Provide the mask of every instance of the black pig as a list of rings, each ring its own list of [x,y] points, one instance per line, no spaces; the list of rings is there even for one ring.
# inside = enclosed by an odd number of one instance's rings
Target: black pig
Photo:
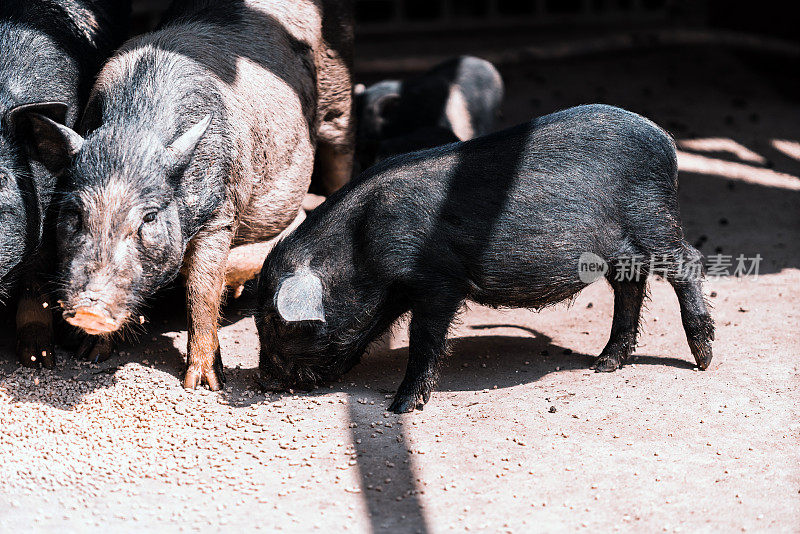
[[[182,272],[186,280],[188,317],[188,365],[182,382],[189,389],[204,383],[215,390],[224,386],[217,328],[230,246],[270,240],[294,220],[310,183],[315,157],[328,159],[324,166],[334,178],[350,178],[352,157],[351,88],[348,65],[352,34],[347,28],[349,3],[331,0],[175,0],[159,30],[127,41],[104,66],[93,88],[80,129],[85,136],[42,116],[36,119],[37,134],[31,147],[53,172],[64,172],[65,184],[58,220],[59,269],[63,314],[69,323],[106,340],[136,317],[143,303]]]
[[[27,151],[26,144],[35,133],[31,116],[44,117],[57,123],[73,126],[86,100],[89,86],[102,62],[125,37],[130,2],[122,0],[3,0],[0,4],[0,148],[0,297],[11,295],[18,297],[17,320],[17,352],[20,363],[27,366],[53,366],[51,311],[47,307],[48,300],[42,289],[42,275],[53,261],[46,230],[50,223],[49,209],[57,178],[37,161],[38,156]]]
[[[640,311],[646,288],[647,260],[655,258],[668,267],[666,276],[677,292],[689,345],[699,367],[705,370],[712,358],[713,323],[704,301],[699,276],[687,276],[689,260],[699,259],[699,253],[683,239],[677,197],[677,166],[674,142],[666,132],[639,115],[606,105],[587,105],[561,111],[485,137],[391,158],[367,171],[315,210],[300,227],[277,245],[266,260],[261,273],[256,320],[261,342],[260,370],[265,381],[283,387],[306,387],[337,377],[355,365],[369,344],[402,314],[411,311],[408,369],[390,409],[399,413],[423,407],[435,385],[437,365],[446,352],[446,337],[451,323],[467,299],[487,306],[539,308],[566,300],[590,283],[578,270],[587,252],[604,261],[615,298],[613,324],[609,341],[593,366],[599,371],[613,371],[625,362],[635,347]],[[639,257],[643,267],[619,278],[626,259]]]
[[[357,124],[357,160],[362,169],[390,156],[440,145],[454,141],[471,139],[491,132],[502,104],[504,88],[501,76],[490,62],[473,56],[461,56],[446,61],[418,76],[404,81],[384,80],[368,87],[357,86],[355,101]]]

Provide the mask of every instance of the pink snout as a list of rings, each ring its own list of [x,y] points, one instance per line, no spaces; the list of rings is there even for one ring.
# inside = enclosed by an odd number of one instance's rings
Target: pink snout
[[[75,308],[66,310],[63,313],[65,320],[69,323],[83,330],[90,335],[100,335],[109,334],[114,332],[121,328],[128,316],[127,312],[120,317],[114,318],[104,309],[98,306],[80,306]]]

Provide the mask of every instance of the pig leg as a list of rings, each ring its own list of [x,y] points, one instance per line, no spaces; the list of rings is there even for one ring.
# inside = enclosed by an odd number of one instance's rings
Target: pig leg
[[[422,410],[429,399],[432,389],[436,385],[438,365],[441,359],[447,352],[447,334],[454,318],[463,301],[459,301],[458,305],[435,309],[430,305],[415,307],[412,311],[410,327],[409,357],[405,376],[389,409],[395,413],[406,413],[417,409]]]
[[[331,143],[320,141],[318,145],[316,157],[317,164],[323,188],[327,194],[331,194],[349,182],[352,175],[354,158],[353,151],[348,147],[338,147]]]
[[[677,295],[680,305],[682,321],[687,340],[698,367],[703,370],[707,369],[712,359],[712,353],[711,342],[714,338],[714,323],[708,311],[706,303],[702,293],[702,287],[699,279],[685,280],[669,279]]]
[[[114,347],[114,343],[111,336],[93,336],[85,335],[76,353],[76,358],[95,363],[106,361],[110,357]]]
[[[204,383],[213,391],[221,389],[224,381],[223,370],[217,331],[220,305],[224,290],[225,270],[233,234],[232,225],[224,229],[208,232],[202,232],[195,237],[188,256],[185,274],[186,278],[188,323],[187,369],[183,383],[185,388],[192,389]]]
[[[640,313],[646,290],[646,276],[637,281],[622,281],[610,280],[614,293],[614,311],[610,339],[600,355],[596,359],[592,367],[598,372],[611,372],[622,366],[635,349],[638,330]]]
[[[19,301],[16,318],[16,327],[17,342],[16,351],[20,364],[27,367],[38,367],[41,363],[45,368],[52,369],[55,365],[53,343],[53,336],[52,313],[47,299],[36,288],[29,286],[24,289]]]

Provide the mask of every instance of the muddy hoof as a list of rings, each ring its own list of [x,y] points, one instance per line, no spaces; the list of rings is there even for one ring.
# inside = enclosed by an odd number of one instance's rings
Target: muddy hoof
[[[256,380],[258,384],[262,391],[266,392],[275,393],[280,393],[285,392],[289,389],[284,383],[278,380],[272,379],[266,379],[259,377]]]
[[[389,411],[399,414],[412,412],[416,409],[422,411],[430,396],[430,392],[419,394],[402,394],[398,392],[389,408]]]
[[[405,396],[403,397],[396,397],[390,406],[389,411],[397,414],[408,413],[412,412],[416,409],[421,410],[424,408],[424,404],[417,402],[416,396]]]

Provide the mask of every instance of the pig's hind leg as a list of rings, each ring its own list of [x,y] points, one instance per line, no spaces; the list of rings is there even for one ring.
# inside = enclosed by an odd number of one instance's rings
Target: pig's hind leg
[[[667,277],[677,295],[681,311],[682,322],[689,346],[698,366],[702,370],[707,369],[712,359],[712,351],[711,342],[714,338],[714,322],[710,314],[702,292],[701,273],[697,272],[679,272]],[[690,245],[684,244],[688,259],[699,263],[700,253]]]
[[[315,182],[318,178],[324,193],[328,195],[336,191],[346,184],[350,179],[352,174],[354,157],[352,149],[346,146],[342,148],[331,143],[320,141],[317,148],[315,164]]]
[[[446,304],[427,302],[413,307],[409,333],[409,358],[405,376],[389,409],[395,413],[411,412],[415,409],[422,410],[436,384],[438,367],[442,358],[447,352],[447,335],[452,321],[463,303],[463,298]]]
[[[614,292],[614,312],[610,337],[603,351],[596,359],[592,367],[597,372],[611,372],[621,367],[630,356],[635,348],[638,333],[640,313],[646,291],[646,276],[640,275],[638,279],[621,281],[611,274],[608,278]]]

